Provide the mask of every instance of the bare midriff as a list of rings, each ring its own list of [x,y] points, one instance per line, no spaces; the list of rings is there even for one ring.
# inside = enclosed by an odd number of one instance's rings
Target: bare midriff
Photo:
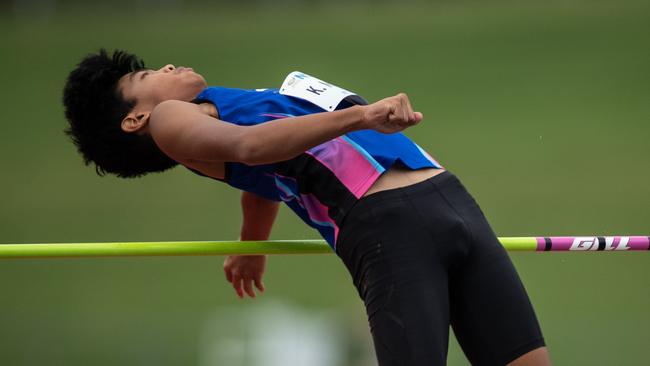
[[[408,186],[418,183],[435,176],[445,171],[444,169],[430,168],[413,170],[400,166],[393,166],[376,180],[370,188],[363,196],[364,197],[380,191]]]

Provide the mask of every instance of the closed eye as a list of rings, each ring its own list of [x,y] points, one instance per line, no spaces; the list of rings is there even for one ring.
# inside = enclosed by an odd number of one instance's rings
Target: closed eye
[[[149,70],[143,70],[139,71],[133,72],[129,74],[129,80],[135,80],[133,79],[142,80],[149,72]]]

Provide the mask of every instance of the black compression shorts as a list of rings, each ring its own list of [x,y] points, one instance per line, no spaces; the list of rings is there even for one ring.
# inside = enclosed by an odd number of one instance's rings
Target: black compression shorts
[[[379,366],[403,365],[416,366],[446,365],[449,328],[450,324],[466,356],[473,365],[504,365],[524,354],[545,345],[534,311],[523,286],[506,252],[497,239],[479,207],[457,178],[449,172],[444,172],[425,181],[406,187],[377,192],[359,200],[345,218],[338,236],[337,253],[349,270],[359,294],[365,304]]]

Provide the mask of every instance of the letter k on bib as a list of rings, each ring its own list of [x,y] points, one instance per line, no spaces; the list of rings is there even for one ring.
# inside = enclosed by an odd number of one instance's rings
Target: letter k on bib
[[[363,98],[352,92],[341,88],[301,72],[295,71],[287,76],[280,89],[280,94],[294,97],[308,101],[322,108],[327,111],[333,111],[344,100],[354,104],[359,104],[363,105],[368,104]]]

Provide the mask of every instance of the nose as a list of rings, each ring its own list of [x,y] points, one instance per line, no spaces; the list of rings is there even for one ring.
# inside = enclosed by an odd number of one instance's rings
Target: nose
[[[175,66],[172,64],[168,64],[166,65],[160,69],[160,71],[165,72],[170,72],[175,70]]]

